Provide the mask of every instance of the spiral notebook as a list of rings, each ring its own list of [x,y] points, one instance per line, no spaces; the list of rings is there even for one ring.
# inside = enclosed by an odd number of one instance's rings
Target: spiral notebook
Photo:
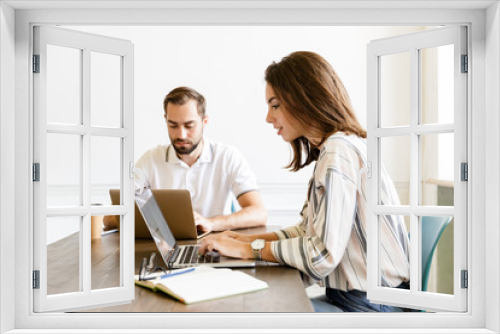
[[[242,272],[224,268],[198,267],[194,271],[187,273],[162,279],[144,281],[140,281],[138,276],[135,277],[135,284],[152,290],[156,292],[160,291],[167,294],[183,303],[188,304],[217,299],[263,290],[268,288],[267,283]]]

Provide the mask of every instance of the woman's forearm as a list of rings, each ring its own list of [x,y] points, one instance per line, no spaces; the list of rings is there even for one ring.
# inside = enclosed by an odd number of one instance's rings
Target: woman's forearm
[[[270,242],[266,241],[265,247],[262,249],[261,254],[261,260],[271,262],[278,262],[277,260],[272,253],[271,248]],[[251,246],[251,244],[246,243],[240,245],[240,250],[238,256],[239,257],[245,259],[250,259],[255,258]]]
[[[272,241],[277,240],[279,239],[275,232],[268,232],[266,233],[254,234],[247,236],[251,239],[250,242],[256,239],[263,239],[267,241]]]
[[[266,242],[266,245],[262,251],[262,260],[270,262],[278,262],[278,261],[274,256],[271,250],[271,247],[270,242]]]

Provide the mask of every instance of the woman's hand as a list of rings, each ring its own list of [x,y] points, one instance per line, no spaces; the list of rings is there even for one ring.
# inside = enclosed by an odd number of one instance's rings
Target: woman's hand
[[[210,251],[218,251],[222,255],[237,258],[247,259],[252,258],[252,253],[250,243],[241,241],[231,235],[232,233],[239,234],[234,232],[227,231],[225,232],[208,236],[202,239],[202,242],[200,248],[199,253],[204,254]]]

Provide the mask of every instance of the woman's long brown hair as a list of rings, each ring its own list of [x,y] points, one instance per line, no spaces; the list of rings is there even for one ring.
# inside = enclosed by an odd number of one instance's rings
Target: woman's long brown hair
[[[317,159],[319,155],[319,146],[331,135],[340,131],[366,138],[366,132],[359,123],[354,112],[347,92],[343,84],[331,65],[322,57],[316,53],[304,51],[298,51],[286,56],[279,63],[274,62],[266,69],[265,80],[273,89],[282,106],[285,113],[302,126],[307,126],[306,133],[311,134],[311,137],[322,138],[319,144],[315,145],[304,137],[300,137],[290,142],[294,153],[291,163],[286,167],[296,172]]]

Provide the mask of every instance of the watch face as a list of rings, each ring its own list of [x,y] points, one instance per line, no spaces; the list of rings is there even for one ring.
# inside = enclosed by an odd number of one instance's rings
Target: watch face
[[[263,249],[265,246],[265,240],[263,239],[256,239],[251,243],[252,249],[259,250]]]

